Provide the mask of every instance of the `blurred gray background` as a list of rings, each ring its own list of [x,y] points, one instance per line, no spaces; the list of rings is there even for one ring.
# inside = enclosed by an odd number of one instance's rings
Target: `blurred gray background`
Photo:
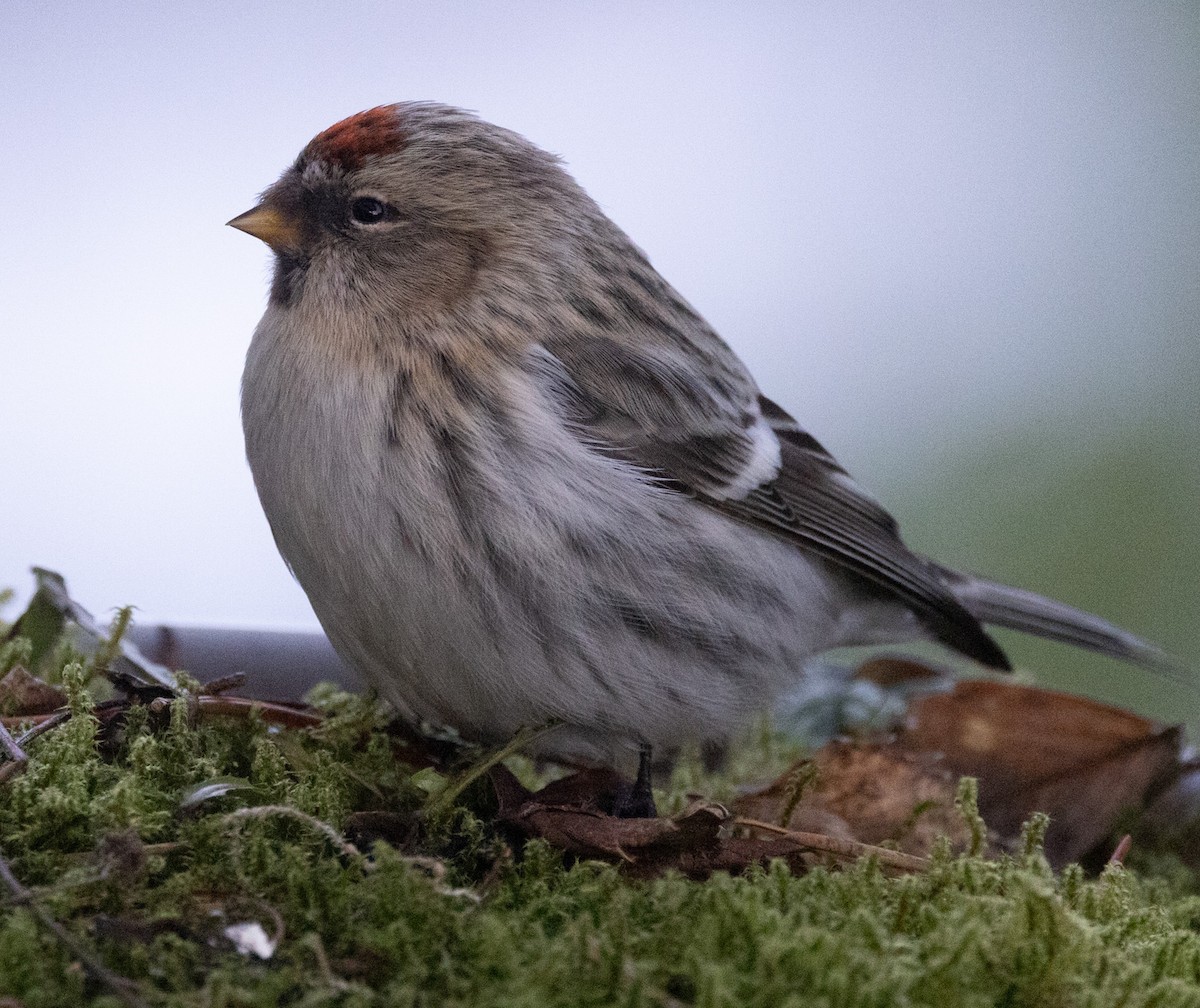
[[[1193,680],[1182,683],[1006,636],[1016,659],[1044,681],[1090,692],[1158,717],[1197,719],[1200,638],[1200,4],[1170,2],[689,4],[460,3],[4,5],[0,13],[0,181],[5,219],[0,241],[0,383],[6,465],[0,500],[0,582],[27,594],[31,563],[57,568],[98,616],[131,602],[145,621],[315,627],[309,606],[277,556],[243,462],[237,398],[244,348],[264,304],[269,252],[222,223],[248,207],[314,133],[352,111],[418,97],[467,106],[563,155],[574,174],[748,362],[766,392],[794,412],[901,519],[913,544],[942,559],[1084,605],[1160,641],[1188,661]]]

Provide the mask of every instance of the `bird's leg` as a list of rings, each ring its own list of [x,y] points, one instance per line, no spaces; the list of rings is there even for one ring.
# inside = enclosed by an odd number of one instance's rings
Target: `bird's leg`
[[[613,809],[613,815],[622,818],[654,818],[658,815],[652,791],[652,746],[643,742],[639,748],[639,765],[636,779],[631,787],[623,785],[618,793]]]

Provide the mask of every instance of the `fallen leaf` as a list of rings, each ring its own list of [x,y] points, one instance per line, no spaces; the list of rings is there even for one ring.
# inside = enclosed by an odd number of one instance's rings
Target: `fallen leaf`
[[[16,664],[0,681],[0,714],[7,716],[18,716],[48,714],[66,705],[68,699],[62,691],[30,673],[22,666]]]
[[[1034,811],[1046,812],[1051,820],[1045,847],[1046,856],[1056,867],[1079,859],[1109,837],[1120,814],[1131,808],[1140,809],[1180,772],[1181,728],[1163,726],[1140,716],[1089,699],[1031,686],[985,680],[960,681],[950,692],[927,696],[914,704],[898,744],[911,752],[942,754],[950,774],[978,777],[980,811],[992,830],[1011,839]]]
[[[91,614],[69,595],[64,577],[56,572],[35,567],[36,590],[26,609],[11,627],[5,639],[21,636],[30,640],[32,647],[31,665],[36,668],[39,661],[48,653],[60,636],[66,636],[77,651],[86,656],[94,656],[108,636],[99,628]],[[104,672],[115,684],[135,690],[145,690],[156,695],[173,695],[178,688],[174,675],[169,669],[149,660],[129,641],[121,640],[113,659]]]
[[[224,776],[207,780],[184,789],[179,802],[179,811],[191,811],[206,802],[233,793],[259,798],[259,788],[246,779],[230,776]]]
[[[673,817],[623,819],[610,815],[602,806],[610,806],[620,779],[607,771],[584,771],[553,783],[535,794],[525,789],[508,769],[499,764],[489,772],[500,803],[497,821],[525,837],[539,837],[575,857],[603,860],[619,864],[626,874],[647,879],[674,870],[694,879],[705,879],[717,870],[737,873],[776,857],[785,858],[795,871],[803,871],[805,847],[788,837],[729,837],[722,834],[731,817],[729,811],[719,804],[698,800]]]
[[[959,775],[948,771],[935,756],[905,751],[892,744],[832,742],[821,748],[810,760],[816,770],[815,781],[805,789],[797,802],[794,797],[795,773],[800,764],[787,771],[766,788],[738,797],[733,807],[738,816],[775,823],[791,830],[816,832],[873,845],[890,843],[903,852],[928,857],[938,836],[947,835],[954,847],[964,849],[970,844],[970,832],[953,805]],[[795,806],[789,816],[788,804]]]
[[[865,661],[854,672],[854,679],[869,681],[881,687],[903,687],[910,690],[939,690],[950,687],[955,681],[953,670],[947,667],[937,667],[908,658],[895,656],[882,656]]]

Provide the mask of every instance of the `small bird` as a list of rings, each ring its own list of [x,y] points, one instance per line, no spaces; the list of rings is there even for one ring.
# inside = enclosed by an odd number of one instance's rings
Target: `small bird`
[[[894,521],[785,410],[762,395],[738,357],[552,156],[517,134],[445,105],[413,102],[379,107],[353,115],[317,135],[254,208],[228,223],[266,242],[276,254],[269,304],[250,344],[241,393],[247,456],[274,537],[338,653],[405,716],[455,728],[465,737],[493,743],[535,723],[560,722],[536,743],[539,754],[573,763],[628,770],[687,742],[722,742],[794,683],[810,656],[834,647],[932,639],[994,670],[1011,666],[982,624],[1010,627],[1144,664],[1160,661],[1158,649],[1096,617],[1025,591],[950,570],[906,548]]]

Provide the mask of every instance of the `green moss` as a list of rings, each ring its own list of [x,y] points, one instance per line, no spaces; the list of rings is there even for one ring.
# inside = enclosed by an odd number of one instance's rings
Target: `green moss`
[[[997,863],[940,852],[926,874],[891,879],[869,860],[844,871],[792,876],[782,865],[698,884],[676,876],[633,883],[611,866],[587,862],[565,868],[560,854],[538,841],[511,855],[489,826],[488,788],[472,784],[425,832],[415,829],[404,853],[380,843],[366,856],[348,849],[339,834],[353,811],[388,810],[414,825],[429,794],[395,758],[381,711],[368,701],[325,692],[320,700],[331,719],[315,730],[273,730],[254,717],[198,724],[186,699],[162,711],[134,707],[119,727],[93,718],[85,665],[63,669],[74,717],[29,744],[30,765],[0,790],[0,849],[36,901],[111,971],[134,980],[143,1004],[190,1006],[681,1006],[1187,1006],[1200,1006],[1200,900],[1117,867],[1090,881],[1074,868],[1056,877],[1040,855],[1041,822],[1032,824],[1020,854]],[[0,991],[28,1007],[120,1004],[29,908],[3,896],[0,900]],[[282,937],[267,960],[236,952],[222,930],[248,920]],[[663,807],[679,803],[685,788],[725,790],[691,763],[679,771]],[[183,804],[183,795],[217,779],[209,798]],[[781,755],[765,735],[758,758]]]

